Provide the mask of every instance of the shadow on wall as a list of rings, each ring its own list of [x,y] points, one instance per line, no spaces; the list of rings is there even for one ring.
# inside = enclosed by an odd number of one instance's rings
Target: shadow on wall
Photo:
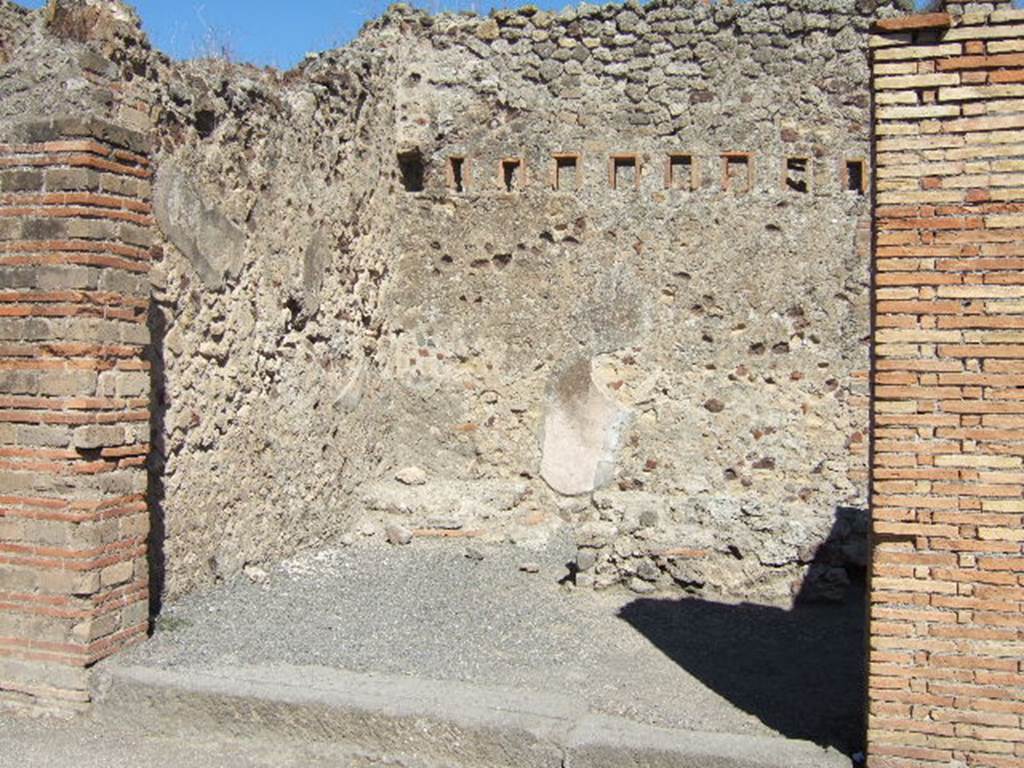
[[[147,553],[149,568],[149,610],[151,619],[159,616],[164,588],[165,560],[164,473],[166,460],[165,417],[167,407],[164,359],[164,341],[166,333],[166,321],[155,301],[151,300],[147,319],[150,335],[150,345],[147,351],[147,357],[151,367],[150,449],[148,460],[148,483],[147,498],[150,520],[150,529]]]
[[[618,614],[677,664],[728,701],[786,737],[810,741],[835,748],[850,756],[864,748],[865,642],[864,569],[850,567],[850,582],[842,602],[823,602],[819,585],[806,580],[792,610],[749,604],[725,604],[698,598],[638,599],[625,606]],[[839,510],[833,529],[846,525],[843,515],[849,510]],[[828,560],[828,544],[819,547],[819,558]],[[827,562],[814,565],[830,567]]]

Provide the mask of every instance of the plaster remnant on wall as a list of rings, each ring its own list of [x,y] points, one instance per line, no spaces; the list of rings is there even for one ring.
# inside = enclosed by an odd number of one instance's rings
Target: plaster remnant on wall
[[[324,232],[318,230],[311,239],[303,255],[302,270],[302,311],[305,319],[314,316],[319,309],[325,270],[329,262],[331,255],[328,239]]]
[[[168,239],[190,262],[207,288],[216,292],[222,288],[226,279],[233,279],[239,274],[244,257],[245,233],[216,208],[207,204],[190,179],[174,162],[167,162],[160,167],[154,189],[154,212],[162,231]]]
[[[582,360],[574,364],[554,381],[548,398],[542,443],[541,476],[556,492],[570,496],[590,493],[606,485],[614,478],[617,452],[630,415],[594,383],[590,360]]]
[[[361,365],[352,373],[351,377],[341,388],[331,406],[339,412],[352,412],[357,408],[363,397],[366,384],[366,370],[365,365]]]

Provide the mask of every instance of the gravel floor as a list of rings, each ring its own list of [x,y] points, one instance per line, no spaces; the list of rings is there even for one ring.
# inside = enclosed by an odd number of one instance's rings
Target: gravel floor
[[[568,542],[554,543],[542,552],[482,547],[483,560],[467,558],[461,543],[416,541],[405,547],[364,544],[302,556],[272,569],[261,584],[243,578],[165,607],[152,640],[120,657],[125,663],[167,667],[269,663],[328,666],[351,670],[483,683],[578,696],[593,710],[662,726],[746,734],[780,734],[833,746],[849,754],[861,748],[863,605],[859,602],[789,611],[750,605],[729,605],[699,599],[642,597],[624,592],[587,593],[561,583],[574,552]],[[524,573],[518,567],[528,561],[541,566],[538,573]]]

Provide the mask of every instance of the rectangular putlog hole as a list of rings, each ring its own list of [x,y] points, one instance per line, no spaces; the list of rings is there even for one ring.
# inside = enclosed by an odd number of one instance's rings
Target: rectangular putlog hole
[[[418,149],[405,152],[398,153],[397,157],[402,185],[406,192],[422,192],[424,188],[425,169],[422,156]]]
[[[858,194],[865,194],[867,187],[866,161],[859,159],[849,159],[845,161],[844,178],[844,189]]]
[[[525,171],[523,162],[521,158],[506,158],[501,161],[500,166],[501,183],[504,190],[510,193],[517,192],[525,186]]]
[[[688,154],[670,154],[667,159],[665,185],[667,189],[691,191],[697,188],[693,158]]]
[[[609,163],[609,182],[612,189],[640,189],[640,165],[638,156],[634,154],[619,154],[611,156]]]
[[[783,185],[785,189],[800,193],[807,193],[810,188],[810,174],[811,162],[809,158],[803,157],[790,157],[786,159],[783,171]]]
[[[580,155],[573,153],[560,153],[553,155],[554,164],[552,180],[552,188],[557,191],[563,191],[578,190],[581,186],[581,170]]]
[[[753,165],[751,153],[731,152],[722,154],[722,190],[740,193],[745,193],[751,191],[753,187]]]
[[[464,157],[458,156],[450,156],[448,166],[448,185],[450,190],[457,193],[462,193],[466,191],[466,161]]]

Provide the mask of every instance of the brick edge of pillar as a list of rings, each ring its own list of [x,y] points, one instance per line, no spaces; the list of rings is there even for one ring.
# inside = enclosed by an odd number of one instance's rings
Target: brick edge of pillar
[[[1024,377],[1024,333],[1019,308],[1024,291],[1024,182],[1007,171],[1024,163],[1019,133],[1024,123],[1024,85],[1024,65],[1024,12],[999,1],[991,12],[925,14],[879,23],[872,41],[876,181],[873,330],[872,449],[872,559],[869,590],[868,759],[869,768],[1012,767],[1024,761],[1024,564],[1024,417],[1019,406]]]
[[[148,511],[146,499],[151,385],[145,351],[150,339],[147,324],[152,231],[150,146],[146,136],[91,116],[25,121],[0,132],[0,705],[51,711],[83,708],[90,701],[87,667],[147,635],[149,619]]]

